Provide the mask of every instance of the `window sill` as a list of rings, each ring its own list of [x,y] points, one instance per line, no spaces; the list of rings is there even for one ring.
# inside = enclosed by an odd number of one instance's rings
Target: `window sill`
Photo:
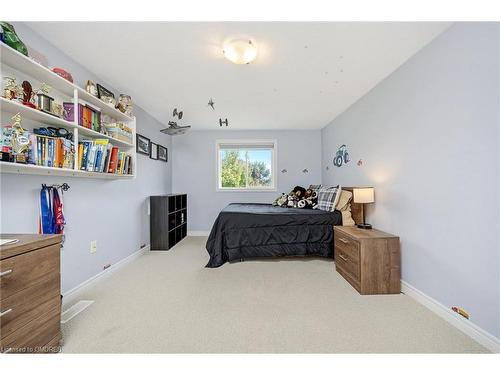
[[[219,192],[239,192],[243,193],[246,192],[277,192],[277,189],[275,188],[263,189],[243,189],[233,188],[235,189],[229,188],[217,188],[216,191]]]

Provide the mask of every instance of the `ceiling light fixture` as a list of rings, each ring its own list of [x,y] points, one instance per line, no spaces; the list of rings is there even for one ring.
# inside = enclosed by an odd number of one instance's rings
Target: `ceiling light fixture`
[[[236,64],[248,64],[254,60],[257,56],[257,47],[253,44],[251,40],[241,39],[236,39],[228,42],[224,44],[223,51],[225,57],[232,62]]]

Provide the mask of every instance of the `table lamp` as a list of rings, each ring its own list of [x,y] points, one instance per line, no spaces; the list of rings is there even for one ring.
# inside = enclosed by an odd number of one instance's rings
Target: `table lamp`
[[[363,204],[370,203],[374,203],[374,187],[361,187],[359,188],[353,188],[353,202]],[[363,205],[363,223],[356,225],[360,228],[365,229],[372,229],[372,225],[365,222],[365,210]]]

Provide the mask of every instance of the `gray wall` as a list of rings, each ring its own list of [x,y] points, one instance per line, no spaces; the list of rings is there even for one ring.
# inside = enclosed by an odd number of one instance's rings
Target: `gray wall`
[[[322,163],[323,183],[340,183],[346,185],[370,185],[375,187],[376,203],[370,208],[368,218],[376,227],[400,235],[402,248],[402,279],[447,306],[461,306],[471,313],[471,321],[493,334],[500,337],[499,182],[499,31],[499,24],[455,24],[325,128],[322,132]],[[334,167],[332,161],[336,148],[343,143],[347,144],[353,161],[341,168]],[[358,159],[364,159],[363,167],[355,165]]]
[[[320,130],[304,131],[235,131],[217,130],[213,131],[193,131],[182,136],[173,137],[173,146],[175,150],[175,156],[173,160],[173,192],[184,192],[188,194],[188,231],[209,231],[220,210],[228,204],[234,202],[254,202],[271,203],[281,192],[288,192],[296,185],[307,185],[320,182],[321,176],[320,168],[321,164],[321,134]],[[238,192],[216,191],[216,139],[240,139],[242,138],[257,139],[277,139],[277,192]],[[287,169],[288,173],[281,173],[281,169]],[[310,173],[302,172],[306,167]]]
[[[109,180],[68,177],[63,178],[8,174],[1,174],[0,188],[1,216],[0,231],[4,233],[14,233],[37,232],[38,200],[40,184],[45,183],[49,184],[67,182],[72,187],[64,196],[66,222],[66,241],[62,254],[62,287],[63,293],[103,270],[103,266],[109,263],[113,264],[138,250],[142,244],[149,244],[149,219],[147,211],[147,197],[152,194],[164,194],[170,192],[172,176],[171,164],[153,160],[138,154],[137,178],[133,180]],[[46,55],[50,65],[63,67],[72,73],[76,83],[82,86],[86,79],[91,79],[95,82],[103,82],[56,48],[24,24],[15,23],[16,30],[24,41]],[[171,154],[171,141],[169,137],[158,132],[163,126],[139,107],[135,107],[138,132],[169,148],[169,158]],[[91,240],[97,240],[98,251],[91,255],[89,249]],[[116,94],[120,91],[110,87]]]

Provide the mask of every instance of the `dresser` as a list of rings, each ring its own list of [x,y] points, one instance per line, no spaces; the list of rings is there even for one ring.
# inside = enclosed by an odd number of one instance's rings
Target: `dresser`
[[[169,194],[158,196],[150,196],[150,234],[151,250],[169,250],[187,235],[187,194]]]
[[[334,226],[334,253],[336,270],[341,275],[361,294],[400,294],[400,246],[399,237],[374,229],[362,229],[355,227]]]
[[[61,338],[60,321],[61,310],[60,283],[60,253],[61,235],[9,234],[0,234],[1,239],[15,238],[19,241],[13,244],[0,246],[0,350],[4,353],[23,353],[58,352]]]

